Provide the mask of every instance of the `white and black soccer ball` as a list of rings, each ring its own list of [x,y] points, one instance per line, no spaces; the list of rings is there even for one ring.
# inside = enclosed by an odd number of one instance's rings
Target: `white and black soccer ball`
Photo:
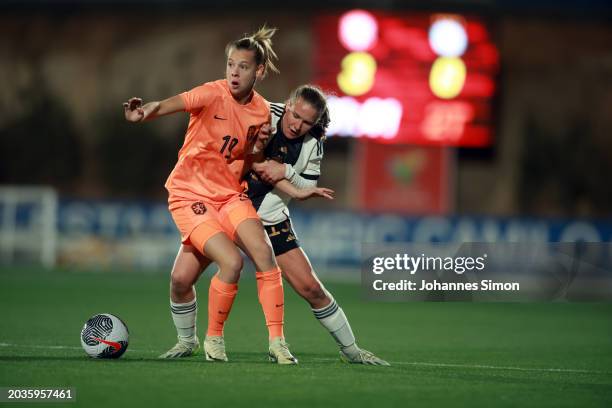
[[[117,358],[121,357],[128,347],[129,332],[127,327],[123,321],[115,315],[105,313],[92,316],[85,324],[82,329],[80,338],[83,349],[90,357],[97,358]]]

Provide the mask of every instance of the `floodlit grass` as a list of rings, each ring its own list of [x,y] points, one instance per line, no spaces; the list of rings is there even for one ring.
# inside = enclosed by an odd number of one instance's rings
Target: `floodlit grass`
[[[313,317],[306,303],[286,285],[286,337],[301,364],[289,367],[273,365],[267,362],[267,334],[253,280],[243,280],[225,334],[229,363],[207,363],[201,355],[179,360],[165,361],[155,358],[177,341],[169,310],[167,274],[79,272],[0,268],[0,305],[4,314],[0,322],[0,387],[75,387],[78,401],[65,406],[186,407],[248,406],[311,407],[461,406],[478,407],[504,406],[513,407],[612,406],[612,304],[562,303],[538,304],[516,303],[379,303],[362,300],[359,285],[339,284],[327,285],[347,314],[361,346],[392,362],[392,367],[369,367],[341,364],[334,341]],[[80,349],[79,336],[82,325],[91,315],[104,312],[117,314],[129,325],[130,343],[126,354],[117,361],[92,360]],[[203,277],[199,285],[199,336],[203,341],[209,278]]]

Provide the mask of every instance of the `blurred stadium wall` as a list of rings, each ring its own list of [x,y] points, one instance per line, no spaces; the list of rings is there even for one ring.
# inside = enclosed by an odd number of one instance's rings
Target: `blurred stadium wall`
[[[0,75],[4,80],[0,92],[0,183],[5,186],[50,186],[58,196],[41,189],[21,207],[13,205],[15,194],[1,189],[2,262],[10,265],[32,258],[28,251],[15,249],[17,240],[31,246],[43,230],[54,235],[54,262],[102,267],[167,268],[179,244],[164,203],[166,195],[162,185],[175,162],[187,122],[180,114],[138,127],[123,123],[121,103],[132,95],[157,100],[223,76],[225,44],[240,34],[252,31],[265,22],[281,29],[275,39],[281,75],[270,75],[257,89],[271,101],[282,101],[293,87],[313,80],[313,19],[327,10],[319,3],[312,9],[277,9],[274,3],[237,13],[187,2],[157,2],[145,12],[134,2],[125,9],[111,2],[88,2],[77,7],[73,2],[4,2],[0,22]],[[333,202],[316,201],[294,204],[296,220],[306,248],[320,265],[353,264],[362,241],[427,239],[432,221],[446,223],[445,239],[521,239],[525,236],[540,240],[569,239],[564,230],[582,230],[580,239],[611,240],[609,221],[612,207],[612,185],[607,178],[612,172],[612,48],[612,28],[609,24],[610,8],[598,2],[570,2],[555,6],[547,2],[518,2],[512,7],[493,2],[411,2],[401,10],[424,13],[444,11],[479,15],[489,23],[501,60],[494,103],[493,144],[483,149],[448,148],[455,161],[448,182],[452,185],[449,210],[429,219],[426,214],[362,213],[355,191],[355,151],[361,140],[331,137],[327,143],[320,184],[336,189],[338,198]],[[483,220],[487,220],[500,233],[483,235]],[[15,230],[34,224],[33,235],[17,236]],[[53,218],[39,203],[55,202]],[[525,234],[512,235],[513,225],[521,225]],[[469,224],[477,234],[463,234]],[[392,14],[394,4],[383,5]]]

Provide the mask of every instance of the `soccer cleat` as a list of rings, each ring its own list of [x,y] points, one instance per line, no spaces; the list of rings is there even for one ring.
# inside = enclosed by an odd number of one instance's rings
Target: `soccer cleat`
[[[228,360],[225,350],[225,345],[223,336],[206,336],[204,343],[204,351],[205,357],[207,361],[227,362]]]
[[[166,352],[160,355],[158,358],[163,359],[172,359],[177,358],[188,357],[194,354],[198,350],[200,345],[199,340],[196,335],[194,343],[179,340],[176,345]]]
[[[269,359],[271,362],[283,365],[293,365],[298,364],[298,360],[290,353],[289,346],[282,337],[276,337],[270,340],[269,347]]]
[[[342,361],[347,363],[354,364],[374,365],[387,366],[391,366],[388,362],[379,358],[371,352],[360,348],[358,353],[353,355],[349,355],[340,350],[340,357]]]

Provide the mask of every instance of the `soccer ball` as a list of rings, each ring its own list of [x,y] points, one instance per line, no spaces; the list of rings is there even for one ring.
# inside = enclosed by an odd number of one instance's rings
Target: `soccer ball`
[[[92,316],[85,324],[82,329],[80,338],[83,349],[90,357],[97,358],[117,358],[121,357],[128,347],[129,332],[127,327],[121,319],[111,314],[104,313]]]

